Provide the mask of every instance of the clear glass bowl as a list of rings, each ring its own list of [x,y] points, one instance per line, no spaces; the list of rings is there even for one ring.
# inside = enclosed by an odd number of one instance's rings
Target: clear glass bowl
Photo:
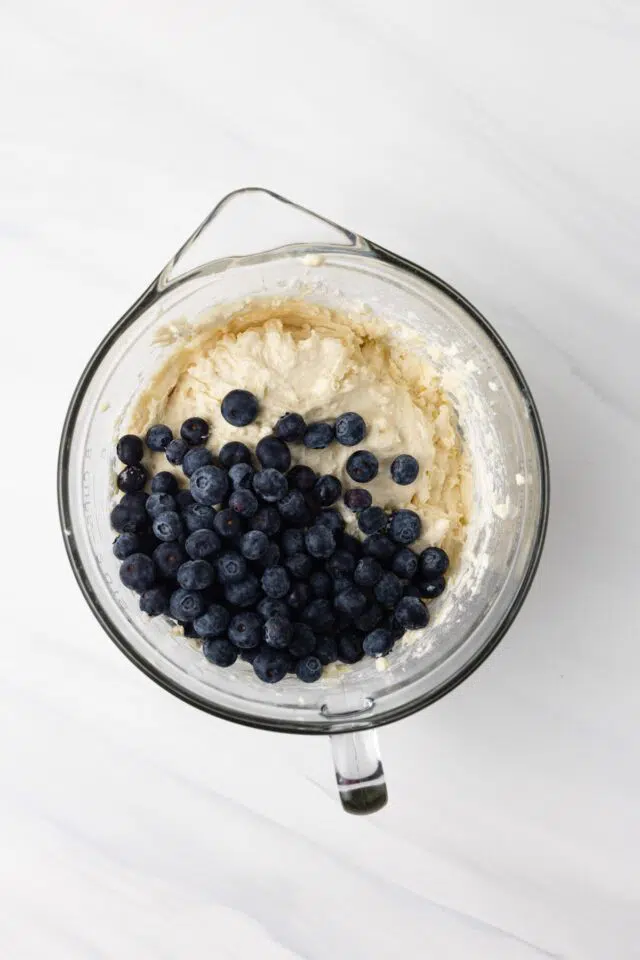
[[[399,719],[434,702],[471,674],[496,646],[518,613],[535,573],[544,540],[548,510],[548,463],[540,420],[524,377],[504,343],[477,310],[443,281],[414,264],[270,192],[250,187],[226,196],[98,347],[79,380],[63,427],[58,474],[60,514],[69,558],[83,593],[106,632],[136,665],[163,687],[197,707],[227,719],[272,730],[333,735],[337,776],[344,804],[360,812],[379,807],[387,797],[373,737],[359,733]],[[256,296],[300,296],[341,309],[368,309],[389,322],[396,337],[417,334],[430,363],[440,371],[454,403],[473,467],[474,504],[465,552],[445,594],[431,605],[431,625],[410,644],[399,644],[382,671],[368,658],[332,678],[308,686],[290,677],[274,687],[260,683],[243,661],[224,671],[205,661],[196,644],[173,631],[166,621],[142,617],[136,596],[120,585],[109,520],[114,491],[114,444],[136,395],[171,347],[156,343],[158,329],[172,323],[197,323],[214,308]]]

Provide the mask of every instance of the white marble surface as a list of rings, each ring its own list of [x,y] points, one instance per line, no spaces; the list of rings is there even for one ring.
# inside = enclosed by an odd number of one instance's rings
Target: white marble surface
[[[615,960],[640,957],[639,708],[640,401],[638,304],[640,7],[631,0],[508,0],[263,2],[4,0],[0,4],[0,259],[3,266],[0,364],[5,454],[0,479],[3,508],[3,651],[0,675],[0,956],[5,960],[172,960],[188,956],[232,960],[353,960],[564,957]],[[554,501],[546,550],[531,596],[507,639],[470,681],[432,708],[381,732],[392,803],[376,817],[360,820],[343,815],[336,797],[326,742],[258,733],[216,721],[171,698],[134,669],[101,632],[77,590],[64,555],[55,508],[54,471],[60,427],[73,386],[94,345],[216,200],[229,189],[251,183],[271,186],[431,268],[460,288],[494,323],[518,356],[540,406],[550,447]]]

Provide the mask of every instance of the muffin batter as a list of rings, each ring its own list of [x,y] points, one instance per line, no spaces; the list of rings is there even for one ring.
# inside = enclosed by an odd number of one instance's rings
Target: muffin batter
[[[303,300],[251,300],[223,322],[214,319],[198,327],[164,330],[161,340],[176,346],[135,404],[129,426],[132,433],[144,436],[149,426],[164,422],[177,434],[184,419],[198,415],[212,424],[208,444],[215,453],[226,441],[239,440],[253,448],[287,410],[299,412],[307,422],[332,419],[347,411],[356,411],[365,419],[368,430],[364,441],[356,448],[333,443],[321,451],[292,444],[293,462],[305,463],[320,473],[338,475],[345,490],[355,485],[345,472],[346,461],[355,448],[372,450],[380,464],[378,476],[366,486],[376,504],[387,509],[412,508],[422,517],[423,535],[415,548],[431,545],[442,546],[455,563],[463,544],[470,500],[470,473],[456,425],[456,416],[435,372],[425,360],[394,346],[383,323],[340,313]],[[219,409],[224,395],[236,388],[248,390],[257,397],[261,406],[255,423],[237,429],[224,420]],[[420,471],[414,483],[401,487],[390,479],[390,462],[400,453],[410,453],[419,461]],[[151,471],[170,470],[182,478],[182,469],[169,465],[163,454],[152,454]],[[351,532],[357,533],[356,517],[339,502]]]

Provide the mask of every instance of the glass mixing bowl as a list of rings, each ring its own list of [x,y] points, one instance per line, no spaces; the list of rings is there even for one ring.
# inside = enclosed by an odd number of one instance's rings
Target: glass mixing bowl
[[[276,731],[331,735],[338,787],[344,807],[352,812],[370,812],[385,804],[387,793],[373,728],[399,719],[434,702],[470,675],[497,645],[517,615],[535,574],[544,539],[548,510],[548,465],[541,423],[524,377],[502,340],[474,307],[438,277],[357,235],[266,190],[251,187],[226,196],[100,344],[79,380],[63,427],[58,472],[60,516],[68,555],[80,587],[101,625],[124,653],[154,681],[195,706],[223,718]],[[140,613],[137,596],[120,585],[109,519],[114,493],[114,447],[136,395],[172,347],[156,335],[170,324],[195,324],[215,308],[251,297],[295,295],[344,310],[369,310],[389,323],[394,336],[412,343],[440,373],[458,414],[459,426],[472,463],[474,499],[465,550],[443,596],[431,604],[432,621],[425,631],[398,645],[383,666],[368,658],[332,677],[310,685],[289,677],[273,687],[257,681],[249,665],[241,661],[225,671],[207,662],[195,642],[177,634],[163,618],[151,620]]]

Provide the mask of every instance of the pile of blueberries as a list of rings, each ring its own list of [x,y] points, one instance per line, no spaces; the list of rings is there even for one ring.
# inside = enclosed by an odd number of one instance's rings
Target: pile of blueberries
[[[176,439],[166,425],[151,426],[144,441],[151,451],[163,451],[171,464],[181,466],[190,488],[181,490],[174,474],[163,470],[150,479],[150,494],[145,492],[149,477],[143,464],[144,444],[140,436],[126,435],[117,443],[117,456],[125,466],[117,478],[123,496],[111,513],[111,525],[119,534],[113,544],[123,585],[140,594],[140,609],[150,616],[168,615],[183,625],[186,635],[202,638],[204,656],[220,667],[230,667],[240,655],[263,682],[276,683],[292,672],[305,683],[319,680],[324,666],[338,660],[351,665],[365,656],[385,656],[405,631],[426,627],[430,614],[424,602],[443,593],[449,560],[441,548],[429,547],[418,554],[409,547],[421,536],[420,517],[406,508],[389,514],[373,504],[370,492],[359,486],[343,491],[341,481],[333,475],[318,475],[306,465],[292,465],[291,443],[322,450],[334,442],[356,447],[366,436],[366,423],[357,413],[347,412],[333,422],[306,423],[298,413],[285,413],[252,452],[242,441],[223,444],[216,458],[206,445],[210,426],[198,416],[185,420]],[[221,413],[228,423],[242,428],[257,417],[259,403],[249,391],[233,390],[223,399]],[[347,459],[346,472],[357,485],[370,482],[378,473],[378,460],[372,452],[358,448]],[[393,481],[404,486],[415,481],[420,467],[414,457],[403,453],[390,464]],[[349,535],[336,504],[340,498],[356,516],[363,540]]]

